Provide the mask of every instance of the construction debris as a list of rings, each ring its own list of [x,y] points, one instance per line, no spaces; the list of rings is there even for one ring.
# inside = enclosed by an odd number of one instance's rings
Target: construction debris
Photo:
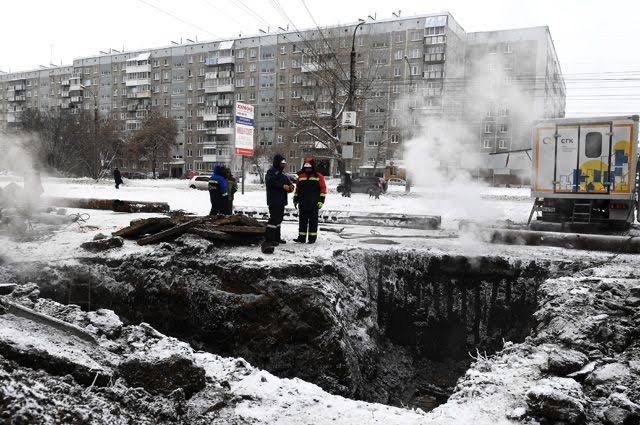
[[[220,241],[239,244],[246,243],[252,243],[264,236],[265,228],[264,224],[253,218],[240,215],[231,216],[177,216],[172,218],[166,217],[156,217],[131,221],[130,226],[121,229],[114,233],[113,236],[129,239],[137,239],[137,243],[142,246],[170,240],[186,233],[199,236],[210,241]]]
[[[96,252],[105,251],[114,248],[119,248],[123,246],[124,242],[122,238],[118,237],[113,237],[111,238],[106,238],[89,241],[81,244],[81,248],[82,248],[91,252]]]
[[[170,208],[168,204],[163,202],[126,201],[127,200],[109,199],[78,198],[46,197],[41,200],[45,205],[84,209],[89,209],[108,210],[116,212],[135,213],[164,213],[169,212]]]

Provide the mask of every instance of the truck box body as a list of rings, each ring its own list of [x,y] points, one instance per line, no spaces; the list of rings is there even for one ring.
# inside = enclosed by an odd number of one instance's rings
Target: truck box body
[[[531,192],[533,197],[544,200],[548,212],[564,209],[564,219],[575,222],[576,218],[573,213],[591,221],[593,211],[598,212],[601,221],[608,220],[629,221],[629,212],[635,209],[636,189],[636,171],[638,151],[638,115],[609,117],[552,119],[537,121],[534,127],[532,137],[532,146],[533,150]],[[547,214],[549,221],[560,221],[557,215]],[[545,220],[545,208],[541,220]]]

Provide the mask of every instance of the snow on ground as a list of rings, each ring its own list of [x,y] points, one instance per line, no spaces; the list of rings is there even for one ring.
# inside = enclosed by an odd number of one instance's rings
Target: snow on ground
[[[371,199],[365,194],[353,194],[351,198],[345,198],[334,190],[339,180],[329,178],[326,210],[441,215],[443,231],[436,231],[358,226],[320,224],[320,236],[316,245],[302,245],[291,242],[297,235],[297,222],[284,222],[282,228],[283,239],[290,241],[287,245],[280,246],[272,256],[262,254],[257,247],[242,247],[231,250],[228,254],[251,260],[289,261],[293,255],[300,261],[322,257],[331,257],[336,250],[353,248],[390,249],[417,249],[454,255],[495,255],[524,258],[532,257],[553,259],[560,255],[577,259],[585,256],[585,252],[548,247],[492,245],[483,243],[473,234],[463,234],[454,238],[460,220],[474,220],[489,223],[509,220],[515,223],[526,223],[532,204],[528,188],[496,188],[484,186],[470,186],[461,191],[440,190],[433,188],[414,187],[408,195],[402,186],[390,186],[387,194],[382,194],[379,200]],[[51,196],[167,202],[173,210],[180,209],[200,215],[206,215],[210,208],[208,191],[189,189],[187,180],[170,179],[162,180],[126,180],[122,189],[116,189],[110,180],[44,178],[43,183],[45,195]],[[0,255],[15,261],[74,261],[79,257],[89,254],[79,249],[79,244],[90,240],[98,233],[109,235],[135,219],[154,216],[158,214],[131,214],[97,210],[82,210],[67,208],[67,214],[88,214],[88,219],[83,223],[73,223],[31,240],[8,240],[0,246]],[[253,184],[247,186],[245,194],[236,193],[235,207],[266,208],[265,187]],[[105,254],[118,257],[132,253],[142,253],[153,248],[139,246],[132,241],[125,241],[125,247]],[[12,182],[23,183],[9,176],[0,176],[0,187]],[[390,244],[377,244],[365,243],[372,236]],[[587,257],[596,256],[590,252]],[[291,198],[289,208],[293,208]]]

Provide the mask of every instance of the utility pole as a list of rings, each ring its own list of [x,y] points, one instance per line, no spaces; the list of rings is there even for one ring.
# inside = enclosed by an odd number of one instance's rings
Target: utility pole
[[[356,74],[355,70],[356,60],[355,41],[358,28],[365,24],[365,20],[359,18],[359,22],[354,29],[350,57],[349,84],[348,97],[345,107],[346,111],[343,111],[343,124],[344,120],[345,112],[349,112],[349,115],[354,115],[354,101],[356,86]],[[355,139],[355,121],[341,129],[341,141],[350,147],[347,157],[345,159],[344,144],[342,148],[342,158],[344,166],[344,170],[340,170],[341,174],[344,171],[351,171],[352,166],[351,161],[353,157],[353,147],[352,145]],[[344,160],[348,160],[348,168],[347,166],[347,162]]]

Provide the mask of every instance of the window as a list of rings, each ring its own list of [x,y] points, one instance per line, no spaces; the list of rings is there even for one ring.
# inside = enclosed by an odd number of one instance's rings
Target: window
[[[391,137],[390,142],[396,144],[394,143],[399,143],[399,135],[397,134],[392,134]]]
[[[394,67],[394,77],[400,77],[402,73],[401,72],[401,68],[399,66],[395,66],[397,67]]]
[[[243,73],[244,71],[244,64],[237,64],[235,69],[236,73]]]
[[[241,59],[245,58],[245,50],[243,49],[241,50],[237,50],[236,52],[236,56],[237,58]]]
[[[598,132],[587,132],[585,139],[585,156],[589,158],[597,158],[601,157],[602,153],[602,133]]]
[[[423,35],[420,31],[413,31],[411,34],[411,41],[419,41],[422,39]]]
[[[512,52],[511,43],[505,43],[504,45],[503,52],[507,54],[513,53]]]
[[[502,133],[504,133],[508,132],[508,124],[504,123],[501,123],[499,127],[499,131]]]
[[[399,43],[403,41],[403,34],[401,33],[396,33],[394,36],[394,42]]]
[[[485,123],[484,128],[484,133],[491,134],[489,133],[493,133],[493,125],[490,123]]]
[[[490,139],[483,139],[482,146],[483,148],[488,149],[492,147],[492,144]]]
[[[250,66],[250,72],[255,72],[257,68],[257,65],[255,63],[251,63]]]
[[[280,54],[286,54],[286,46],[284,45],[283,44],[280,48]]]
[[[488,46],[488,53],[491,54],[496,54],[497,52],[497,45],[493,44],[492,44]]]
[[[397,60],[402,60],[404,55],[402,50],[398,50],[395,52],[394,59]]]
[[[501,149],[507,149],[508,147],[508,142],[506,140],[502,139],[501,139],[499,140],[498,141],[498,148]]]
[[[257,52],[256,54],[256,49],[250,49],[249,57],[252,58],[256,58]]]
[[[422,53],[421,49],[415,48],[416,49],[411,49],[410,54],[410,58],[414,59],[419,58],[421,57]]]
[[[284,140],[283,135],[278,135],[277,138],[277,143],[280,144],[284,143]]]
[[[420,66],[416,65],[412,65],[411,68],[411,75],[414,76],[418,75],[420,72]]]
[[[286,69],[286,61],[280,61],[280,69]]]

